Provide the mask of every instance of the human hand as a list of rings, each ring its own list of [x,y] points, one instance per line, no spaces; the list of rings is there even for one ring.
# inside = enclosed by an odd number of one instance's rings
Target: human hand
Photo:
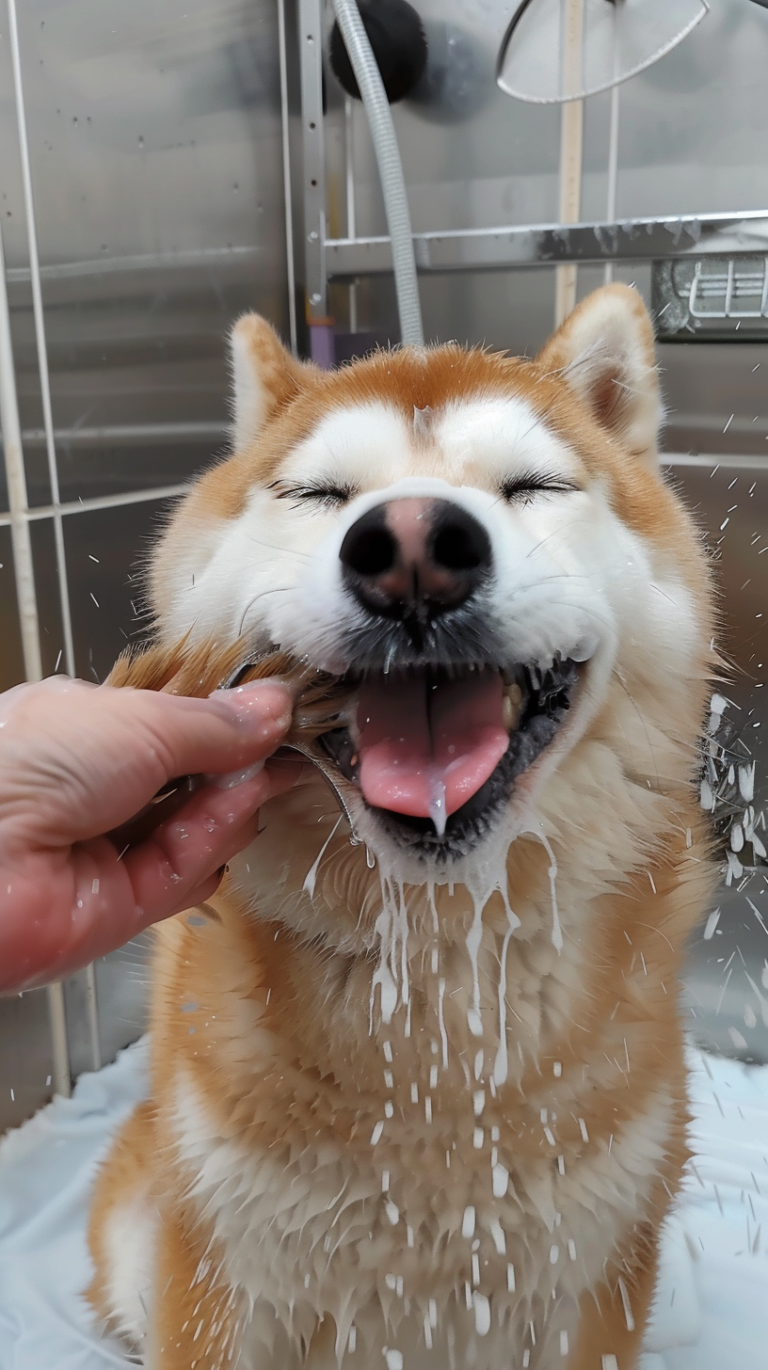
[[[291,702],[288,690],[277,682],[257,682],[201,699],[90,684],[58,676],[36,684],[18,686],[0,697],[0,992],[30,988],[67,975],[121,945],[154,922],[207,900],[217,887],[224,864],[255,837],[258,807],[296,781],[300,766],[281,759],[260,768],[284,737],[290,724]],[[203,773],[207,782],[139,844],[121,853],[108,835],[139,813],[173,777]]]

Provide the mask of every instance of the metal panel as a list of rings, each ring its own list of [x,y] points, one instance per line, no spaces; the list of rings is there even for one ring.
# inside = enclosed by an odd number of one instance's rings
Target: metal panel
[[[258,308],[282,328],[288,318],[283,200],[283,157],[277,13],[270,0],[228,0],[214,8],[200,0],[171,0],[160,9],[148,0],[126,7],[113,0],[27,0],[18,6],[19,76],[25,92],[26,121],[12,98],[13,40],[0,20],[0,151],[4,169],[2,210],[8,259],[11,318],[28,490],[30,524],[45,671],[60,668],[70,609],[78,673],[102,678],[137,623],[129,600],[140,601],[128,578],[156,523],[160,500],[226,444],[228,417],[224,338],[231,321],[246,308]],[[128,951],[73,979],[64,996],[48,996],[57,1016],[65,1011],[74,1071],[106,1058],[141,1028],[143,988],[126,970]],[[56,1076],[48,1039],[45,1075],[38,1080],[39,1041],[49,1036],[47,996],[38,993],[0,1006],[3,1039],[22,1012],[24,1031],[0,1050],[0,1129],[42,1101]],[[3,480],[0,502],[0,611],[8,620],[2,667],[4,686],[23,678]],[[113,1011],[94,1043],[94,1010],[99,986]],[[31,239],[30,192],[34,194],[40,262]],[[57,1066],[63,1081],[68,1067],[62,1056]],[[37,316],[30,306],[39,281]]]
[[[224,338],[231,320],[248,307],[258,308],[283,329],[287,320],[277,16],[269,0],[246,6],[229,0],[213,8],[200,0],[171,0],[160,8],[146,0],[130,6],[74,0],[64,5],[32,0],[19,13],[33,186],[35,190],[55,428],[65,429],[200,422],[222,429],[227,420]],[[12,241],[8,251],[23,428],[42,428],[29,317],[23,306],[28,261]],[[168,441],[156,453],[158,484],[179,479],[181,436],[175,453]],[[50,501],[34,449],[30,454],[31,502]],[[69,498],[87,492],[78,486],[77,462],[69,465]],[[187,473],[201,463],[199,447],[187,463]],[[173,467],[162,476],[164,454]],[[132,488],[143,483],[140,465]]]
[[[768,462],[759,458],[748,459],[728,454],[673,467],[675,481],[696,513],[712,547],[724,610],[721,643],[728,659],[735,663],[732,675],[719,689],[731,702],[728,712],[756,766],[754,809],[768,812],[768,616],[765,591],[768,584]],[[745,874],[717,896],[720,913],[716,926],[706,924],[693,937],[685,979],[693,1034],[702,1044],[730,1054],[768,1061],[768,865]]]

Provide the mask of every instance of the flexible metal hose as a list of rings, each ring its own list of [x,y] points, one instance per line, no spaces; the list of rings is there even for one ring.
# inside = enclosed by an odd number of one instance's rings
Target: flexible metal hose
[[[400,154],[390,108],[379,71],[355,0],[334,0],[335,14],[365,108],[378,165],[392,252],[401,335],[404,344],[423,345],[424,337],[410,215]]]

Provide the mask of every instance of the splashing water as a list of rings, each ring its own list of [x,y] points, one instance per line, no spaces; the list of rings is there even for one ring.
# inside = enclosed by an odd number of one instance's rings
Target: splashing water
[[[468,1023],[470,1031],[474,1036],[481,1036],[483,1031],[480,998],[478,955],[483,932],[482,916],[485,905],[478,899],[474,899],[474,915],[471,927],[467,935],[466,942],[472,973],[472,1002],[468,1012]]]
[[[446,787],[442,781],[433,779],[431,783],[431,793],[429,809],[429,815],[434,825],[437,836],[442,837],[445,833],[447,818],[445,799],[446,795]]]
[[[326,840],[321,848],[315,861],[308,872],[303,885],[303,891],[308,894],[310,899],[314,897],[317,875],[323,858],[342,821],[343,815],[340,814],[335,824]]]
[[[539,840],[546,850],[550,863],[548,871],[551,895],[553,924],[552,929],[552,942],[559,955],[563,951],[563,938],[559,915],[556,888],[556,882],[558,871],[557,861],[550,843],[544,832],[542,827],[536,830],[530,830]]]
[[[446,985],[445,978],[441,977],[438,982],[438,1019],[442,1050],[442,1061],[443,1069],[447,1069],[448,1065],[448,1042],[444,1018],[444,1001]]]
[[[508,924],[503,943],[500,958],[499,985],[499,1044],[492,1077],[497,1088],[505,1083],[508,1075],[508,1054],[506,1020],[507,954],[511,938],[516,929],[520,927],[520,920],[511,907],[508,895],[508,885],[505,889],[500,886],[499,890],[505,906]]]
[[[508,1055],[506,1021],[507,953],[513,930],[510,925],[505,934],[500,959],[499,990],[499,1044],[493,1070],[493,1080],[498,1088],[506,1082],[508,1074]]]
[[[381,874],[382,908],[373,927],[380,947],[378,961],[372,978],[369,1019],[369,1032],[373,1035],[373,1025],[376,987],[380,986],[380,1010],[383,1023],[388,1025],[400,1002],[410,1009],[408,951],[408,912],[405,902],[404,887],[402,883]],[[410,1013],[405,1036],[409,1035]]]

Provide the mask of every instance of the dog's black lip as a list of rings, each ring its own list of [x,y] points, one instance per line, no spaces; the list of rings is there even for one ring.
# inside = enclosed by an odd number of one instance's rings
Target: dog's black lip
[[[507,750],[486,782],[467,803],[448,817],[444,833],[438,835],[430,818],[414,817],[365,804],[397,844],[418,854],[444,860],[467,852],[487,833],[511,796],[515,783],[533,764],[554,739],[568,714],[572,695],[579,678],[579,667],[573,659],[556,660],[548,669],[517,665],[507,668],[503,675],[520,683],[523,693],[523,708],[517,728],[511,732]],[[320,746],[346,779],[357,785],[359,765],[354,743],[348,728],[331,730],[318,739]],[[446,669],[452,673],[463,668],[454,666]]]

